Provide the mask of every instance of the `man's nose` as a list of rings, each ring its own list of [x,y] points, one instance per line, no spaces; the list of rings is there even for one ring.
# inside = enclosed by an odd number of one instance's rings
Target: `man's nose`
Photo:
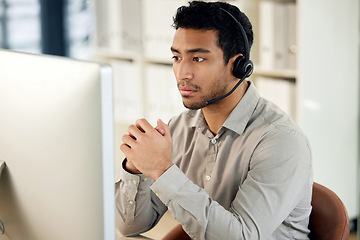
[[[178,80],[191,80],[193,77],[193,70],[190,64],[185,61],[181,61],[181,62],[174,65],[174,71],[175,75]]]

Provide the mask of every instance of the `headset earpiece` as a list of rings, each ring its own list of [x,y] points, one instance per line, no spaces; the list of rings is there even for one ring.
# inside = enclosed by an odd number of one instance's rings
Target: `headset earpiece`
[[[253,63],[251,60],[245,60],[247,59],[243,56],[239,56],[241,57],[236,58],[235,62],[234,60],[233,74],[236,78],[241,79],[243,79],[249,77],[252,73],[254,68]]]
[[[251,60],[247,60],[247,62],[246,60],[243,66],[244,78],[247,78],[252,74],[254,69],[254,65],[252,61]]]

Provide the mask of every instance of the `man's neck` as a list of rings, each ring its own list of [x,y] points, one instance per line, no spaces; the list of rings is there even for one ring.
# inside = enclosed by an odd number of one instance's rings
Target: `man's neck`
[[[209,127],[210,131],[215,135],[216,135],[230,114],[242,98],[244,95],[249,85],[248,81],[244,81],[238,88],[237,90],[227,97],[218,102],[203,108],[202,109],[203,114],[206,122]]]

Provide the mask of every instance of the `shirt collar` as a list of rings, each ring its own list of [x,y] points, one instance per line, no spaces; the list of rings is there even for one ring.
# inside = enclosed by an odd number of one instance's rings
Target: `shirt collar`
[[[207,128],[207,125],[204,119],[204,117],[202,113],[201,109],[197,110],[191,110],[187,113],[192,117],[191,119],[190,126],[191,128],[195,128],[199,130],[203,130],[203,129]]]
[[[249,86],[247,90],[242,98],[233,110],[223,125],[219,132],[224,131],[223,128],[226,128],[235,132],[240,135],[243,133],[257,105],[260,98],[259,94],[256,89],[253,83],[249,81]],[[190,110],[188,114],[193,117],[190,126],[196,128],[200,131],[202,131],[206,128],[208,128],[201,110]]]
[[[233,131],[240,135],[243,133],[257,105],[260,98],[260,96],[256,88],[253,83],[249,81],[249,87],[240,101],[230,114],[229,116],[223,125],[223,127],[224,127]]]

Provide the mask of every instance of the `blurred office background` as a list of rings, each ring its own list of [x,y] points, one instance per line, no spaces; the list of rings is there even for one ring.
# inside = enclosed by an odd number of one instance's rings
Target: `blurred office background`
[[[0,47],[3,48],[32,53],[40,53],[63,56],[68,56],[81,59],[89,59],[90,45],[91,37],[95,30],[93,9],[93,5],[91,1],[79,0],[19,0],[0,0]]]
[[[360,5],[358,0],[346,0],[342,1],[328,0],[313,1],[307,0],[230,0],[248,15],[253,24],[255,39],[251,57],[255,64],[255,72],[251,78],[263,96],[273,101],[285,110],[302,127],[309,137],[313,148],[315,180],[336,192],[344,202],[349,212],[352,232],[356,230],[359,207],[359,166],[360,144],[359,140],[360,84],[359,72],[360,66]],[[170,47],[174,30],[171,27],[172,18],[178,6],[186,4],[185,0],[0,0],[0,48],[10,49],[37,54],[49,54],[87,60],[94,60],[108,63],[113,66],[115,87],[114,100],[116,105],[115,116],[116,146],[120,144],[120,139],[127,126],[139,118],[146,117],[153,125],[158,117],[167,120],[184,109],[172,74]],[[123,156],[117,149],[116,156],[119,164]]]

